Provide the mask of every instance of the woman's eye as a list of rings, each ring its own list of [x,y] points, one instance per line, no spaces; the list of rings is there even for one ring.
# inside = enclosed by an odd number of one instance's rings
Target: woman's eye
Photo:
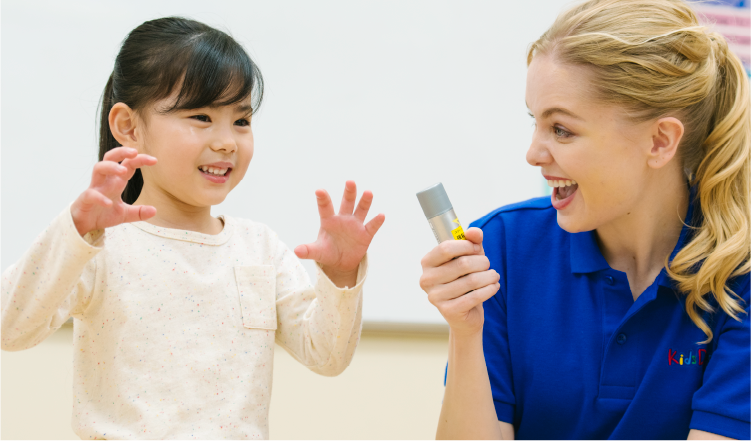
[[[555,136],[559,138],[567,138],[571,136],[572,136],[572,134],[564,129],[560,127],[554,125],[553,129]]]
[[[250,124],[249,120],[247,119],[240,119],[236,121],[235,120],[235,125],[242,126],[249,126]]]
[[[202,122],[211,122],[211,119],[206,115],[202,115],[194,115],[190,117],[194,119],[195,119]]]

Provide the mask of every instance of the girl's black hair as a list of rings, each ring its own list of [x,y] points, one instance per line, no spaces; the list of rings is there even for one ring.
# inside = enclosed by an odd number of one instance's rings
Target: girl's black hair
[[[167,113],[171,111],[237,104],[252,95],[251,111],[256,112],[260,106],[263,95],[263,81],[260,71],[240,44],[227,34],[197,21],[178,17],[167,17],[145,22],[130,32],[124,41],[115,61],[115,65],[104,90],[101,103],[99,146],[99,161],[103,160],[106,152],[120,145],[112,135],[109,125],[109,113],[115,103],[122,102],[137,111],[144,109],[147,105],[170,96],[179,85],[179,89],[176,100],[171,108],[160,110]],[[140,170],[136,170],[123,192],[122,200],[132,205],[138,197],[143,186],[143,178]]]

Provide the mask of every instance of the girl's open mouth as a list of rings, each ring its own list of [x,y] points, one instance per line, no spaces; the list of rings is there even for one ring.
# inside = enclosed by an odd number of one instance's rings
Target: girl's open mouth
[[[197,168],[201,174],[207,179],[212,182],[217,183],[224,183],[227,181],[230,174],[233,168],[222,168],[205,166],[201,166]]]
[[[578,184],[572,180],[548,180],[548,185],[554,188],[553,189],[551,197],[552,205],[556,210],[560,210],[564,208],[572,201],[575,194],[578,189]]]

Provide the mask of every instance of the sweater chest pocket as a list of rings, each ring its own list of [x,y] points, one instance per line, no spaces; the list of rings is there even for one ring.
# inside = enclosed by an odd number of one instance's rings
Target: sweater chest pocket
[[[234,267],[242,317],[243,327],[248,328],[277,330],[276,298],[275,294],[276,274],[274,265],[258,265],[256,266],[248,266]]]

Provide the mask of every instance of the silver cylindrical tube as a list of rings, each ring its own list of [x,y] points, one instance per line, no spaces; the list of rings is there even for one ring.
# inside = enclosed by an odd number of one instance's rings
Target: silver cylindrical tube
[[[442,183],[437,183],[417,193],[417,198],[432,229],[435,237],[438,243],[448,240],[465,240],[464,231],[455,213],[443,186]]]

